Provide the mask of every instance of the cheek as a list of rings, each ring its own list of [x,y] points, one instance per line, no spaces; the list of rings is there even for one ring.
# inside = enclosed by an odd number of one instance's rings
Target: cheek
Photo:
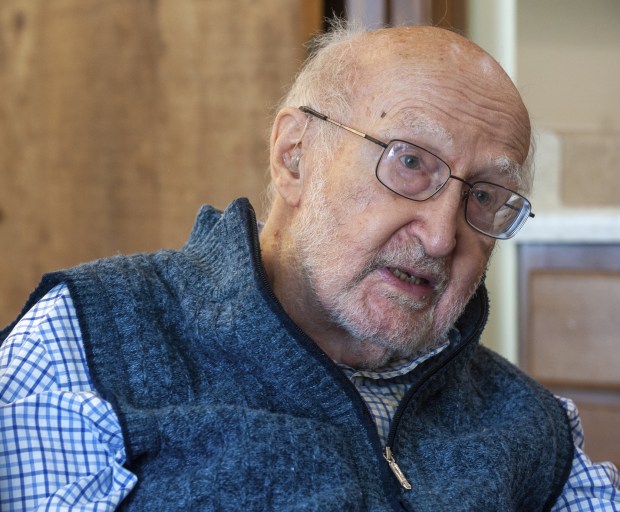
[[[490,257],[494,247],[495,241],[474,233],[466,243],[457,244],[457,249],[453,256],[450,267],[450,282],[440,302],[439,310],[445,310],[453,308],[455,304],[464,306],[469,300],[475,291],[487,268]]]
[[[491,254],[494,246],[494,241],[490,239],[490,243],[483,239],[482,242],[474,245],[467,251],[456,255],[452,263],[452,279],[456,284],[460,294],[467,296],[467,300],[475,291],[481,279],[486,272]],[[473,235],[477,238],[482,237],[478,235]]]
[[[342,242],[341,249],[361,256],[373,254],[381,248],[393,235],[396,230],[403,225],[395,222],[395,210],[387,205],[381,190],[377,190],[373,183],[369,186],[361,187],[357,190],[350,190],[343,194],[333,195],[327,200],[336,224],[333,228],[337,231]]]

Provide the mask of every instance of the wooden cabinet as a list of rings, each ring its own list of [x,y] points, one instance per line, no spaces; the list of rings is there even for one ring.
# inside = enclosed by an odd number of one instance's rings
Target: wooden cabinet
[[[527,243],[519,246],[520,346],[520,363],[524,370],[557,394],[573,399],[577,403],[585,432],[586,452],[595,461],[610,460],[620,467],[620,244],[573,244]]]

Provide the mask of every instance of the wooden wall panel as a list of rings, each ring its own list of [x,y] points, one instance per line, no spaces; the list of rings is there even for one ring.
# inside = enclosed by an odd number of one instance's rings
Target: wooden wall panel
[[[534,377],[552,385],[609,386],[620,388],[620,352],[618,348],[618,334],[619,322],[617,313],[620,302],[620,272],[593,270],[538,270],[530,273],[529,296],[527,366]]]
[[[199,204],[208,203],[223,207],[234,197],[247,196],[259,207],[267,177],[269,115],[304,58],[302,43],[321,22],[316,0],[6,0],[0,4],[0,223],[0,325],[12,319],[43,272],[109,254],[179,246],[187,236]]]
[[[620,359],[618,347],[618,333],[620,329],[620,318],[617,312],[620,299],[620,244],[567,244],[519,243],[520,366],[559,396],[572,399],[577,406],[585,434],[585,452],[595,461],[611,461],[620,468],[620,439],[617,434],[620,423]]]

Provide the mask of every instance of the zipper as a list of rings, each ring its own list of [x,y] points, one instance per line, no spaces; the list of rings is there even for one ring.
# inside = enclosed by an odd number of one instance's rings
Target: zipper
[[[455,349],[453,353],[436,367],[430,370],[420,378],[416,384],[409,390],[399,405],[393,417],[383,455],[389,466],[392,472],[402,487],[407,491],[412,490],[412,486],[397,463],[392,451],[399,424],[403,414],[408,405],[415,395],[431,377],[440,371],[452,361],[479,336],[486,321],[488,314],[488,302],[482,297],[483,310],[471,334]]]
[[[412,486],[405,476],[394,458],[390,447],[386,445],[383,455],[389,466],[399,483],[404,489],[408,491],[412,490]]]

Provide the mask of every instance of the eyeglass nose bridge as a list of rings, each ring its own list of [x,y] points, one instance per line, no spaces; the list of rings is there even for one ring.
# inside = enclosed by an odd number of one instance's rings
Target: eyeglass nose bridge
[[[462,178],[455,176],[450,173],[442,184],[438,187],[428,199],[431,199],[444,190],[451,179],[453,179],[465,185],[460,195],[460,199],[463,203],[463,213],[466,223],[475,230],[481,233],[497,238],[497,236],[487,232],[476,224],[471,218],[470,220],[468,209],[470,194],[476,184],[475,183],[471,183]]]
[[[464,196],[468,196],[470,192],[474,185],[470,183],[464,179],[450,174],[448,178],[442,187],[444,186],[448,183],[449,179],[453,179],[458,181],[468,186],[468,188],[462,192]]]
[[[468,187],[463,189],[461,193],[461,199],[466,200],[469,196],[470,192],[474,185],[470,183],[462,178],[455,176],[450,173],[445,180],[441,185],[437,186],[435,190],[431,195],[422,201],[430,199],[438,194],[445,189],[451,178],[462,183]]]

